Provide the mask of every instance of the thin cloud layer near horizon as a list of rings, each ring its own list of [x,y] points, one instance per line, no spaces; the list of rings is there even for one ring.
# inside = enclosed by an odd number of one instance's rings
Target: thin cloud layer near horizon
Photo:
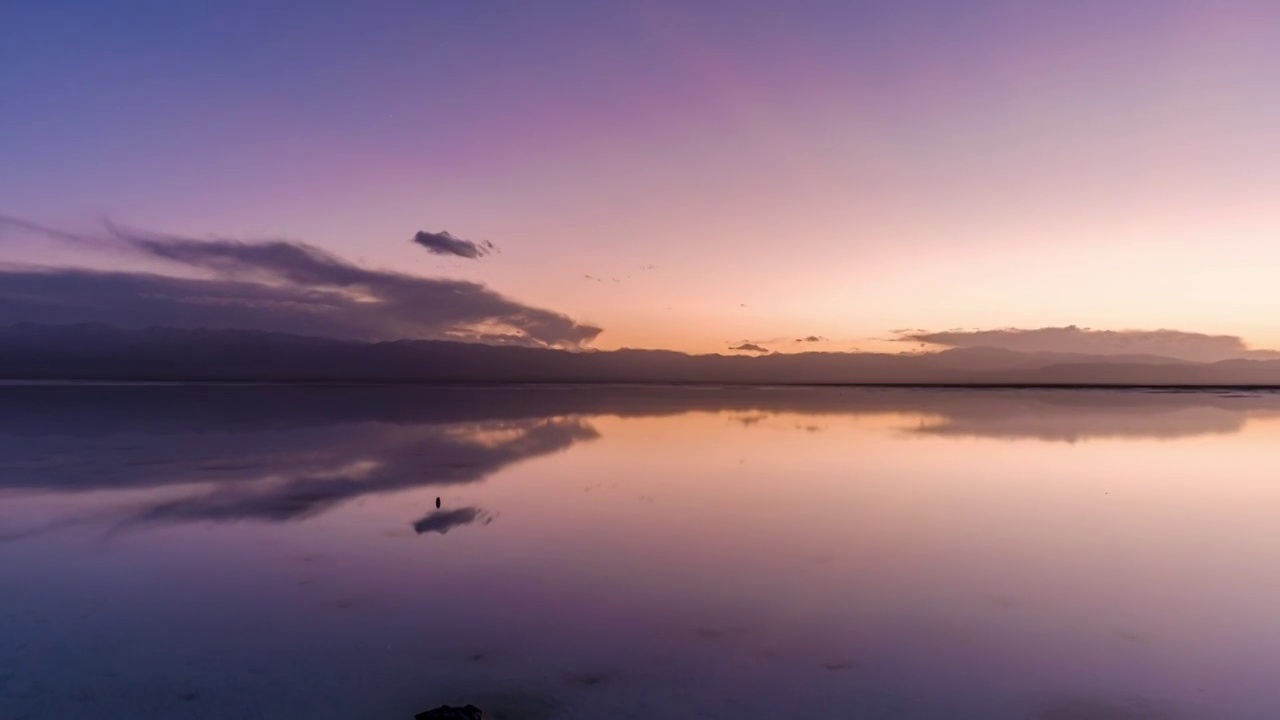
[[[1272,358],[1280,345],[1270,271],[1280,262],[1280,218],[1273,211],[1280,147],[1280,47],[1273,39],[1280,4],[1151,0],[1060,4],[835,2],[657,2],[625,7],[574,0],[482,6],[396,2],[361,8],[321,1],[299,9],[245,1],[179,6],[61,0],[0,10],[6,112],[0,118],[0,210],[14,216],[0,227],[0,322],[239,327],[358,339],[436,338],[568,348],[664,348],[690,353],[898,352],[990,348],[1026,353],[1159,356],[1190,362]],[[147,232],[103,228],[103,217]]]

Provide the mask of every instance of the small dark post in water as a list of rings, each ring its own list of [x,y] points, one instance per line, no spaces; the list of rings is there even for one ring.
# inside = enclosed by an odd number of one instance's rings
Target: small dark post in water
[[[437,509],[441,507],[441,498],[437,496],[436,501],[436,507]]]

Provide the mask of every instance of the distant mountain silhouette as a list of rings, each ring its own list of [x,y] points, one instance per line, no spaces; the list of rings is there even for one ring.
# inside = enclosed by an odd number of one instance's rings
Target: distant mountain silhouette
[[[663,350],[576,351],[438,341],[403,341],[368,343],[253,331],[156,328],[127,330],[96,324],[60,325],[19,324],[0,328],[0,380],[215,381],[324,382],[555,383],[934,384],[1103,385],[1280,385],[1280,360],[1231,360],[1204,364],[1150,355],[1094,355],[1020,352],[993,348],[964,348],[924,354],[840,353],[775,353],[758,356],[693,355]]]

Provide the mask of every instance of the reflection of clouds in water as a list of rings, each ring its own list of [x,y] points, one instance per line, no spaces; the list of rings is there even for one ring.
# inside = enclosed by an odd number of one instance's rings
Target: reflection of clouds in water
[[[1172,720],[1176,717],[1171,711],[1142,700],[1122,700],[1100,697],[1080,697],[1055,701],[1037,711],[1033,716],[1037,720]]]
[[[489,428],[481,424],[469,426],[480,440],[473,442],[471,434],[454,427],[429,426],[389,432],[380,447],[355,446],[347,450],[340,448],[324,453],[331,466],[293,471],[288,467],[270,468],[270,473],[251,480],[217,482],[200,492],[146,506],[133,515],[130,522],[145,522],[261,520],[278,521],[308,518],[358,496],[433,485],[475,482],[514,462],[563,450],[576,442],[598,436],[590,426],[574,419],[502,423],[500,428]],[[342,455],[354,452],[366,457],[350,461]]]
[[[1034,440],[1070,443],[1089,439],[1130,438],[1170,439],[1211,434],[1234,434],[1242,429],[1250,416],[1246,413],[1216,408],[1192,408],[1172,409],[1156,407],[1106,408],[1087,408],[1039,405],[1023,403],[1006,403],[1005,407],[989,413],[960,413],[922,418],[918,426],[908,429],[912,433],[937,436],[986,438],[1012,440]]]
[[[598,415],[633,417],[716,411],[747,429],[788,414],[803,416],[789,430],[835,429],[829,421],[845,418],[861,423],[882,419],[911,434],[1061,441],[1105,437],[1171,438],[1238,431],[1252,418],[1280,417],[1280,396],[1264,393],[1008,390],[971,391],[888,388],[687,388],[655,387],[343,388],[337,387],[0,387],[0,489],[59,494],[95,490],[146,490],[152,493],[127,523],[250,520],[283,521],[311,517],[358,496],[423,486],[475,482],[512,463],[562,450],[598,434],[583,418]],[[33,527],[1,527],[0,540],[22,539]],[[59,528],[57,521],[34,531]]]
[[[723,409],[726,419],[747,429],[767,427],[817,433],[831,428],[822,419],[843,417],[919,435],[1055,442],[1134,438],[1171,439],[1213,434],[1225,435],[1240,432],[1251,419],[1280,418],[1280,396],[1268,393],[1179,393],[1121,390],[972,390],[912,388],[829,388],[830,398],[806,397],[799,391],[773,389],[777,397],[763,398],[756,409]]]
[[[102,521],[105,517],[100,513],[90,513],[82,515],[76,515],[59,518],[16,530],[0,529],[0,544],[22,540],[31,537],[74,527],[79,525]]]
[[[433,536],[485,519],[463,488],[435,492],[430,484],[474,482],[521,460],[545,455],[596,435],[584,418],[605,412],[621,417],[719,409],[771,420],[747,432],[717,416],[694,418],[727,444],[729,462],[777,429],[791,446],[844,441],[843,432],[898,432],[918,417],[989,432],[1024,415],[1076,428],[1100,416],[1132,417],[1119,428],[1137,436],[1202,413],[1243,419],[1268,410],[1250,399],[1178,398],[1171,402],[1111,393],[1097,402],[1067,402],[1044,394],[880,391],[529,389],[466,389],[164,390],[175,406],[132,412],[131,390],[114,390],[122,403],[43,408],[41,418],[0,411],[0,456],[20,472],[0,472],[0,485],[48,494],[99,488],[133,490],[134,522],[289,520],[314,516],[362,495],[426,486],[392,528],[419,541],[376,544],[362,525],[372,514],[334,512],[334,524],[290,525],[287,569],[313,584],[287,596],[288,587],[229,587],[252,601],[214,616],[262,612],[262,627],[314,629],[291,621],[295,603],[256,601],[261,598],[320,598],[325,629],[297,654],[320,664],[296,670],[282,661],[284,677],[349,678],[355,694],[413,695],[415,708],[459,700],[477,703],[500,718],[664,716],[663,711],[753,714],[952,719],[960,702],[999,693],[999,707],[972,717],[1036,720],[1167,720],[1175,716],[1159,707],[1124,701],[1127,693],[1155,692],[1138,664],[1151,654],[1126,635],[1070,640],[1055,627],[1073,615],[1042,610],[1036,588],[1043,557],[1072,559],[1072,553],[1020,555],[984,526],[965,522],[966,507],[941,510],[994,537],[992,544],[966,544],[965,537],[863,504],[906,530],[892,532],[835,512],[827,527],[820,513],[804,511],[816,486],[787,476],[816,468],[804,453],[786,454],[787,466],[762,481],[788,485],[757,506],[730,481],[705,498],[689,498],[671,484],[657,513],[631,506],[652,486],[627,482],[611,501],[619,513],[658,525],[572,526],[549,542],[532,538],[538,522],[572,522],[606,503],[583,504],[493,533],[459,530],[452,539]],[[227,548],[226,565],[185,564],[191,573],[221,584],[225,568],[279,570],[279,559],[242,559],[243,543],[219,545],[223,538],[281,537],[280,528],[244,527],[201,536],[174,551],[221,560],[207,548]],[[1086,627],[1125,628],[1133,604],[1114,611],[1124,621],[1108,624],[1110,577],[1104,567],[1077,584],[1104,592]],[[609,467],[595,452],[587,463],[570,462],[556,492],[599,487]],[[110,549],[125,561],[164,557],[139,541]],[[916,539],[919,526],[938,532],[915,558],[894,538]],[[758,508],[740,528],[712,524],[709,515]],[[236,717],[216,701],[222,684],[196,687],[215,715]],[[419,645],[378,665],[384,644],[405,638]],[[336,554],[331,564],[301,569],[314,545]],[[833,564],[810,571],[789,558],[813,551]],[[777,552],[756,540],[760,517],[783,543]],[[209,414],[209,393],[245,398]],[[778,523],[769,509],[791,501],[801,512]],[[548,599],[511,614],[511,597]],[[173,578],[188,570],[156,563],[156,577]],[[209,638],[185,637],[182,646],[203,653]],[[806,613],[791,613],[795,589],[803,589]],[[1192,715],[1183,694],[1177,719],[1227,715]],[[827,434],[803,437],[810,416]],[[987,556],[1010,572],[982,573]],[[904,466],[910,471],[910,444],[898,439]],[[262,635],[283,648],[297,637]],[[420,552],[447,541],[455,553]],[[430,512],[435,495],[447,496],[442,511]],[[180,626],[190,605],[168,614]],[[97,621],[92,593],[79,593]],[[40,560],[26,545],[9,550]],[[441,670],[445,654],[458,670]]]

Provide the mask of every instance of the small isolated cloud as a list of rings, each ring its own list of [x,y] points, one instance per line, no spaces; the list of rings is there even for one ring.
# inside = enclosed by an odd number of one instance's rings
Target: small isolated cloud
[[[828,339],[822,336],[811,335],[802,338],[798,338],[794,341],[800,343],[805,342],[809,343],[818,342],[823,342]]]
[[[767,348],[757,344],[748,342],[744,342],[736,346],[730,347],[729,350],[737,351],[761,353],[766,353],[770,351]]]
[[[423,247],[433,254],[442,255],[450,255],[470,259],[478,259],[489,254],[497,249],[495,245],[489,241],[475,242],[459,238],[446,231],[435,233],[424,231],[418,231],[412,239],[413,242]]]
[[[1280,358],[1280,353],[1250,349],[1241,337],[1228,335],[1214,335],[1165,329],[1153,330],[1098,330],[1073,326],[1049,327],[1034,329],[1006,328],[986,330],[955,329],[941,332],[904,331],[899,333],[897,340],[953,348],[996,348],[1023,352],[1070,353],[1100,355],[1153,355],[1195,362],[1211,362],[1241,358]]]

